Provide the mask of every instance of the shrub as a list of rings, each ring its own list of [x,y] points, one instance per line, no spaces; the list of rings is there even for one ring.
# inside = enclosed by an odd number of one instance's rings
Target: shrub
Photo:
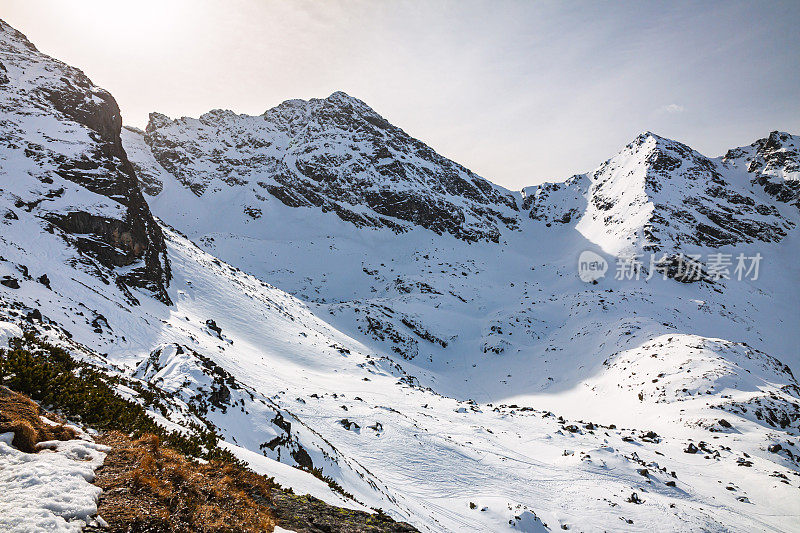
[[[24,337],[11,339],[8,350],[0,350],[0,383],[31,398],[50,409],[58,411],[68,418],[75,420],[99,430],[117,429],[138,437],[146,433],[156,435],[171,447],[191,457],[207,459],[221,459],[235,463],[240,463],[231,453],[217,446],[218,437],[212,432],[200,427],[192,427],[192,434],[187,435],[174,431],[168,431],[153,420],[142,405],[118,395],[113,387],[121,382],[120,377],[110,376],[91,364],[75,360],[63,349],[40,340],[30,333],[26,333]],[[155,396],[151,391],[149,395],[142,394],[146,401],[156,402]],[[147,390],[132,383],[125,384],[137,388],[137,392]]]

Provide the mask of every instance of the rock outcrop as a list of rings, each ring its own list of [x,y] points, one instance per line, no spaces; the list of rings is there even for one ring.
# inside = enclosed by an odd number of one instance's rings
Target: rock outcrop
[[[187,118],[172,120],[162,114],[152,113],[144,137],[158,163],[198,196],[213,196],[217,187],[239,188],[249,199],[248,214],[255,219],[270,195],[289,206],[317,208],[333,212],[342,219],[361,227],[387,227],[401,233],[411,225],[418,225],[440,234],[450,234],[467,241],[498,241],[503,227],[518,228],[516,196],[492,184],[460,165],[440,155],[428,146],[391,124],[363,102],[338,91],[326,99],[289,100],[259,116],[238,115],[230,111],[214,110],[197,119]],[[148,179],[146,192],[160,191],[159,184]]]
[[[132,286],[147,289],[163,301],[169,301],[166,290],[170,275],[163,236],[141,192],[134,170],[125,153],[120,136],[122,121],[118,105],[110,94],[94,85],[81,71],[41,53],[21,34],[0,20],[0,112],[2,116],[2,131],[0,141],[0,174],[3,180],[2,202],[9,213],[19,210],[31,213],[43,222],[44,230],[61,232],[82,253],[92,258],[111,271],[114,279],[121,287]]]
[[[752,177],[752,182],[762,187],[768,193],[774,196],[780,201],[800,207],[800,137],[783,132],[773,131],[768,137],[760,139],[748,146],[729,150],[722,160],[728,166],[746,170]]]

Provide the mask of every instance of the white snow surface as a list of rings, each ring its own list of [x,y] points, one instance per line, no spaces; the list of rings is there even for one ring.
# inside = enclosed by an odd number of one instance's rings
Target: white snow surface
[[[125,149],[148,184],[150,209],[162,219],[172,273],[169,306],[134,288],[137,305],[108,278],[106,269],[79,252],[69,240],[49,231],[38,208],[17,208],[47,196],[50,186],[35,177],[49,166],[24,156],[23,138],[0,148],[0,215],[0,255],[0,289],[0,321],[35,330],[80,358],[163,393],[165,408],[151,413],[161,424],[185,431],[195,422],[215,427],[227,448],[279,482],[339,505],[380,509],[425,531],[659,530],[800,531],[800,404],[798,339],[800,288],[799,212],[792,202],[792,158],[777,154],[795,138],[767,143],[771,177],[784,176],[777,193],[739,156],[710,159],[685,146],[647,132],[594,171],[516,194],[492,185],[392,129],[355,100],[337,92],[323,101],[290,101],[258,118],[216,111],[197,119],[152,118],[165,146],[175,143],[172,171],[160,166],[141,131],[124,130]],[[763,254],[760,278],[682,284],[672,279],[614,280],[615,253],[676,252]],[[413,205],[437,204],[464,215],[463,227],[450,226],[458,215],[430,228],[379,212],[392,207],[364,200],[384,189],[402,194]],[[119,203],[54,178],[52,186],[66,189],[63,201],[113,216]],[[610,272],[595,285],[579,281],[576,259],[587,249],[610,261]],[[293,208],[257,182],[278,186],[276,167],[299,179],[282,191],[304,190],[312,199]],[[344,121],[329,131],[315,117],[338,117],[355,108],[360,117],[351,130]],[[349,499],[296,467],[311,464],[353,496]],[[389,142],[387,155],[361,135],[374,125]],[[14,123],[14,135],[36,130],[35,114]],[[481,193],[449,193],[446,184],[469,182]],[[73,146],[52,142],[54,152],[84,151],[80,132]],[[69,140],[64,120],[47,129]],[[317,179],[342,185],[336,190],[315,185]],[[120,386],[120,393],[137,400],[135,389]],[[337,206],[362,218],[338,215]],[[347,195],[353,172],[359,179]],[[36,279],[47,273],[49,287]]]
[[[265,475],[279,480],[282,486],[290,488],[297,494],[307,494],[333,505],[363,511],[370,511],[370,509],[347,498],[337,493],[333,492],[325,482],[298,469],[272,459],[261,454],[232,444],[225,441],[222,446],[233,453],[238,459],[245,461],[252,470],[258,474]]]
[[[52,441],[39,443],[40,452],[34,453],[24,453],[12,446],[13,433],[2,433],[0,437],[0,530],[11,533],[29,533],[37,531],[60,532],[80,532],[87,524],[92,523],[97,512],[97,499],[102,490],[93,484],[95,470],[102,465],[108,447],[86,440]]]
[[[12,323],[4,321],[0,321],[0,347],[4,347],[8,345],[9,339],[16,337],[21,337],[23,333],[22,329],[18,326]]]
[[[683,284],[656,276],[648,281],[616,281],[611,272],[595,286],[580,282],[576,268],[578,254],[588,248],[614,262],[599,242],[590,241],[570,223],[550,225],[520,216],[520,231],[507,231],[500,243],[471,243],[416,227],[398,235],[386,228],[364,229],[310,207],[293,208],[269,199],[259,220],[233,214],[237,191],[227,186],[201,199],[157,167],[163,181],[163,192],[149,200],[154,212],[190,237],[165,227],[173,276],[168,293],[175,305],[168,307],[137,290],[138,306],[70,260],[75,252],[24,211],[3,227],[0,274],[17,276],[21,289],[0,288],[4,319],[20,325],[31,309],[39,309],[47,320],[33,325],[86,360],[165,389],[175,407],[165,417],[154,411],[156,420],[179,427],[194,419],[185,408],[197,395],[211,399],[219,381],[207,360],[230,374],[229,398],[209,407],[207,416],[233,451],[278,481],[344,506],[343,498],[304,472],[276,467],[298,465],[298,449],[355,498],[348,507],[376,507],[425,531],[572,529],[586,530],[703,529],[713,531],[798,530],[798,466],[788,454],[798,452],[797,418],[781,428],[780,418],[796,416],[797,383],[785,367],[797,372],[798,287],[797,234],[792,228],[780,242],[737,243],[726,251],[761,252],[765,257],[760,280]],[[798,219],[787,206],[776,205],[788,222]],[[107,323],[97,332],[91,321],[101,314]],[[34,281],[47,272],[52,290]],[[26,265],[31,279],[20,275],[18,265]],[[691,443],[698,453],[684,453]]]

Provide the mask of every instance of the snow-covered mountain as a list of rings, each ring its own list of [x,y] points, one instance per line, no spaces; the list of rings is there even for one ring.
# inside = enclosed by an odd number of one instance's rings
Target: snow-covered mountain
[[[231,189],[239,201],[230,208],[253,219],[261,217],[267,197],[274,197],[290,207],[316,206],[360,227],[389,228],[396,232],[406,231],[411,225],[421,226],[440,234],[449,233],[467,241],[498,240],[501,226],[516,226],[516,203],[512,194],[488,182],[395,127],[360,100],[339,91],[324,99],[287,101],[259,116],[237,115],[230,111],[214,110],[197,119],[185,118],[174,120],[153,112],[143,137],[156,161],[182,184],[211,204],[216,202],[221,191]],[[147,192],[157,194],[163,185],[161,178],[143,167],[141,173]]]
[[[800,359],[798,350],[800,255],[796,198],[797,137],[779,133],[718,158],[707,158],[686,146],[646,132],[592,172],[514,193],[493,185],[392,126],[362,102],[339,92],[321,100],[289,101],[255,118],[224,111],[175,120],[153,113],[146,131],[122,128],[122,149],[100,157],[119,143],[44,99],[38,87],[58,86],[83,107],[100,94],[80,73],[38,53],[22,36],[3,24],[0,43],[7,82],[1,87],[3,135],[10,137],[0,148],[3,208],[13,212],[0,224],[0,321],[31,329],[127,381],[119,392],[141,400],[161,424],[189,431],[198,426],[217,432],[223,445],[259,472],[334,504],[361,509],[376,507],[425,531],[667,530],[798,531],[800,475]],[[124,231],[68,231],[54,221],[73,211],[148,229],[139,247],[125,248]],[[655,268],[682,253],[701,254],[705,281],[683,284]],[[578,257],[588,251],[609,264],[606,275],[586,284],[578,276]],[[616,276],[616,255],[642,254],[640,276]],[[759,274],[736,275],[737,255],[761,257]],[[128,260],[109,261],[102,250],[111,250]],[[131,162],[145,196],[135,191]]]
[[[498,242],[464,242],[418,225],[398,234],[378,228],[360,227],[312,205],[291,206],[278,199],[263,195],[260,219],[238,213],[242,197],[256,192],[239,169],[228,175],[237,185],[217,183],[215,198],[196,195],[154,157],[146,133],[124,130],[124,142],[136,165],[162,185],[159,192],[148,199],[156,212],[212,254],[312,304],[314,314],[362,342],[385,360],[400,364],[407,383],[467,403],[463,410],[477,423],[476,410],[495,413],[498,404],[533,406],[568,417],[654,432],[682,442],[672,457],[682,463],[687,448],[743,432],[762,435],[761,450],[774,445],[777,433],[796,436],[799,418],[797,385],[789,369],[797,367],[796,337],[779,333],[800,323],[792,298],[795,293],[798,209],[763,188],[753,176],[722,158],[708,158],[681,144],[646,132],[594,171],[563,182],[528,188],[519,196],[515,223],[501,226]],[[730,256],[764,254],[761,278],[737,280],[731,264],[730,277],[685,285],[659,275],[649,278],[645,261],[641,280],[613,280],[613,271],[596,286],[583,284],[576,276],[578,254],[591,249],[613,263],[615,255],[650,254],[660,260],[683,253]],[[695,515],[698,528],[736,528],[721,518]],[[754,450],[742,448],[727,459],[738,470],[746,469]],[[533,477],[518,481],[517,489],[541,495],[546,490]],[[529,451],[512,446],[493,429],[492,446],[507,446],[531,460]],[[755,481],[743,495],[716,484],[722,494],[754,501]],[[458,443],[471,449],[477,437],[470,435]],[[510,481],[482,485],[490,493]],[[443,425],[444,415],[421,411]],[[166,144],[179,145],[186,141],[175,135]],[[430,499],[440,482],[431,483]],[[631,450],[642,455],[639,441]],[[461,461],[460,469],[476,468]]]
[[[145,287],[166,302],[165,286],[170,276],[162,234],[139,190],[138,181],[121,145],[120,132],[122,121],[118,106],[110,94],[96,86],[80,71],[38,52],[26,38],[4,22],[0,22],[0,112],[2,116],[2,147],[0,151],[0,178],[2,182],[0,205],[6,225],[23,226],[30,222],[43,227],[51,234],[69,243],[68,249],[81,252],[72,268],[97,271],[122,287],[129,286]],[[16,232],[7,226],[1,237],[8,239]]]
[[[744,150],[728,152],[722,163],[708,158],[685,145],[648,132],[641,135],[592,173],[574,177],[564,183],[550,184],[525,189],[524,206],[529,209],[531,218],[549,223],[567,224],[573,222],[580,233],[612,254],[669,251],[697,247],[716,247],[741,243],[780,241],[796,223],[796,219],[782,203],[790,199],[783,193],[777,203],[750,182],[747,174],[730,170],[736,157],[744,158]],[[792,183],[797,161],[776,155],[787,152],[771,152],[760,156],[770,161],[760,176],[772,176],[787,183]],[[747,170],[754,173],[757,164],[752,162]]]

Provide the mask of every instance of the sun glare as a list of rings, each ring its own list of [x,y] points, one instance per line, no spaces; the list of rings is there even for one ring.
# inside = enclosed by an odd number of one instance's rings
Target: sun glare
[[[142,45],[152,44],[167,36],[174,25],[179,19],[178,15],[182,10],[190,12],[187,2],[175,0],[162,1],[154,0],[123,1],[117,0],[79,0],[71,2],[55,1],[51,2],[54,14],[75,24],[85,25],[89,31],[101,39],[105,37],[117,40],[121,38],[126,39],[141,40]]]

